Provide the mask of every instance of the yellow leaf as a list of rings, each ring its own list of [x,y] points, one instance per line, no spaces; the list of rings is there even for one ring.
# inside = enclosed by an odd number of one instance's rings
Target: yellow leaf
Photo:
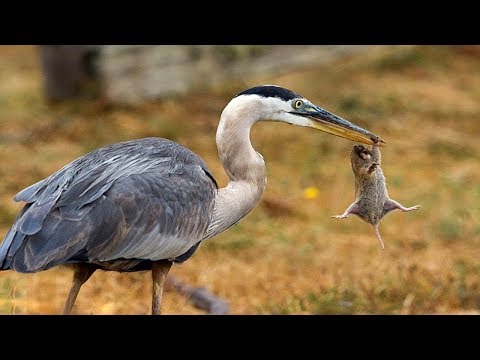
[[[319,192],[318,188],[314,187],[306,187],[303,192],[304,198],[309,199],[309,200],[314,199],[318,196]]]

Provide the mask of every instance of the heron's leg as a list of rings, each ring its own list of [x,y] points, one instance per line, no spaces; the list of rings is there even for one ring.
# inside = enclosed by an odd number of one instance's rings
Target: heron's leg
[[[165,281],[168,273],[173,263],[168,260],[153,261],[152,268],[153,291],[152,294],[152,315],[159,315],[161,312],[161,307],[163,291]]]
[[[78,294],[81,287],[91,276],[95,272],[96,268],[88,264],[80,264],[82,263],[74,265],[74,271],[72,285],[67,299],[64,307],[63,314],[69,314],[72,309]]]
[[[354,202],[348,207],[342,215],[338,215],[330,216],[333,218],[340,219],[347,218],[349,214],[356,214],[359,210],[358,204]]]
[[[376,234],[378,241],[379,239],[380,245],[382,250],[384,250],[385,247],[379,231],[379,225],[377,224],[375,225],[374,226],[375,234]]]

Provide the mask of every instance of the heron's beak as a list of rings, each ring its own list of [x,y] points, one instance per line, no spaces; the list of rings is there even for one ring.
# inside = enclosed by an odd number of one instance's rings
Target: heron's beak
[[[367,130],[360,127],[342,118],[319,107],[312,107],[306,112],[301,115],[308,117],[310,127],[321,130],[328,133],[354,141],[370,145],[385,146],[386,142],[376,135]]]

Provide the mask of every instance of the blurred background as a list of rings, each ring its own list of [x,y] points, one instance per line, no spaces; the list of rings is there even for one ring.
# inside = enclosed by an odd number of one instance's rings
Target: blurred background
[[[407,213],[391,212],[379,226],[387,249],[380,251],[372,226],[353,216],[340,221],[330,217],[341,213],[354,199],[354,186],[349,157],[353,142],[320,132],[279,123],[258,123],[252,128],[251,143],[266,159],[268,183],[264,196],[255,209],[230,230],[204,243],[189,261],[173,267],[171,273],[192,286],[204,287],[229,304],[231,314],[457,314],[480,313],[480,46],[285,46],[281,45],[127,46],[0,46],[0,240],[4,236],[23,204],[13,202],[13,196],[25,187],[45,177],[86,152],[110,143],[150,136],[160,136],[179,142],[203,157],[221,187],[228,181],[216,153],[215,132],[222,109],[234,95],[249,87],[269,83],[289,88],[328,110],[374,132],[388,142],[382,150],[382,165],[391,197],[406,206],[421,205],[421,210]],[[0,272],[0,314],[56,314],[61,311],[71,283],[70,270],[60,267],[33,274],[19,274],[12,271]],[[149,314],[151,304],[150,272],[130,273],[96,272],[81,289],[74,311],[79,314]],[[204,314],[171,288],[164,296],[163,312],[167,314]]]

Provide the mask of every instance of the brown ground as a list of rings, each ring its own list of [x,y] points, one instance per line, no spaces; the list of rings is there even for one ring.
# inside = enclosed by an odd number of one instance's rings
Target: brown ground
[[[49,107],[43,100],[36,48],[27,46],[2,46],[0,52],[0,240],[22,205],[11,201],[16,192],[51,173],[83,153],[107,143],[148,136],[163,136],[180,142],[203,156],[220,184],[225,185],[226,177],[218,160],[214,141],[217,122],[221,111],[232,96],[247,87],[262,83],[275,83],[299,92],[314,102],[380,135],[389,145],[383,149],[383,168],[392,198],[407,206],[422,204],[421,210],[409,213],[393,212],[384,219],[380,227],[386,246],[384,252],[380,250],[371,226],[354,217],[340,221],[329,217],[343,211],[353,200],[353,181],[348,156],[352,142],[308,129],[277,123],[259,123],[252,130],[252,143],[267,161],[268,185],[262,202],[234,228],[202,245],[189,261],[173,268],[172,273],[195,286],[203,286],[230,302],[232,314],[374,314],[477,313],[480,307],[480,140],[480,47],[464,46],[379,47],[338,62],[277,76],[271,76],[136,107],[104,107],[98,102],[80,101]],[[56,314],[62,309],[70,284],[71,273],[62,267],[35,274],[0,273],[0,314]],[[97,272],[80,292],[74,312],[81,314],[147,314],[150,310],[150,273],[124,274]],[[165,314],[202,314],[172,290],[165,294],[164,309]]]

